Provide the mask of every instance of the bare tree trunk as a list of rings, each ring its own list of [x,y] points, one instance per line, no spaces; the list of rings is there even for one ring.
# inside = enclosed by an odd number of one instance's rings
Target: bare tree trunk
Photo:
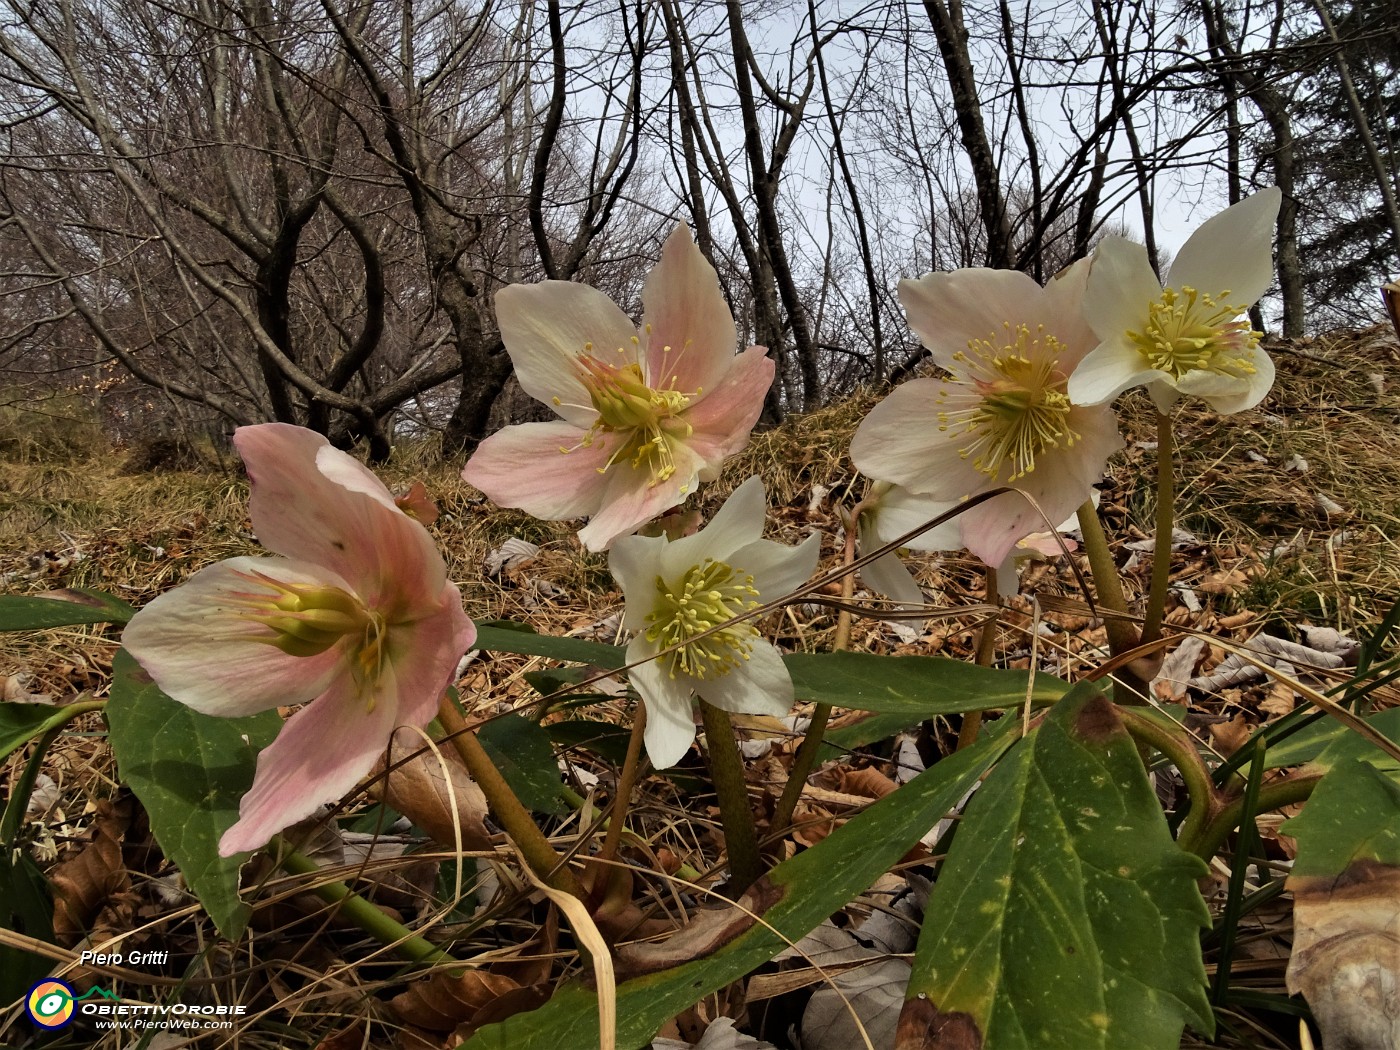
[[[994,268],[1006,268],[1012,265],[1011,233],[995,157],[985,131],[975,76],[968,49],[968,34],[963,21],[961,0],[924,0],[924,7],[929,16],[951,88],[953,104],[964,150],[969,158],[976,187],[981,218],[987,233],[987,265]]]

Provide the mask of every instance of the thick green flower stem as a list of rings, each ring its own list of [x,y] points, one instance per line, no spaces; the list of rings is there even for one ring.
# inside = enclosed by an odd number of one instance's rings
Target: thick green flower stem
[[[1209,823],[1226,806],[1195,743],[1185,730],[1174,730],[1130,708],[1120,708],[1119,713],[1128,731],[1137,742],[1156,749],[1169,759],[1182,776],[1190,801],[1190,807],[1180,829],[1179,841],[1194,840]]]
[[[378,907],[352,891],[345,883],[337,881],[316,881],[306,888],[335,907],[339,915],[349,920],[382,943],[392,945],[396,952],[413,962],[428,964],[458,962],[453,957],[391,918]],[[278,864],[289,873],[296,875],[317,876],[321,870],[314,861],[283,843],[278,858]]]
[[[1174,525],[1174,482],[1173,469],[1174,441],[1170,415],[1158,412],[1157,417],[1157,489],[1155,519],[1154,557],[1151,582],[1140,642],[1145,643],[1154,641],[1160,636],[1171,569],[1172,537]]]
[[[626,815],[641,763],[641,757],[647,714],[644,702],[639,701],[634,712],[633,726],[624,762],[619,774],[614,799],[604,842],[598,855],[599,859],[606,862],[615,858],[623,834]]]
[[[1189,838],[1185,825],[1178,837],[1178,843],[1183,849],[1196,855],[1207,861],[1221,849],[1229,835],[1239,824],[1243,813],[1244,797],[1236,797],[1224,805],[1200,829],[1193,829]],[[1264,785],[1259,790],[1254,813],[1264,813],[1307,800],[1322,780],[1322,774],[1298,776]]]
[[[728,892],[735,900],[762,875],[762,867],[753,815],[749,803],[741,755],[728,713],[702,700],[700,705],[705,733],[711,779],[717,794],[731,877]]]
[[[439,705],[439,719],[471,776],[483,792],[496,819],[513,841],[531,870],[543,881],[553,888],[583,899],[584,892],[576,877],[553,847],[497,769],[474,732],[470,730],[450,697],[445,695]]]
[[[1128,612],[1119,574],[1111,553],[1096,508],[1087,500],[1077,511],[1077,518],[1094,581],[1098,604],[1108,611],[1124,614]],[[1126,619],[1108,616],[1104,620],[1111,653],[1117,655],[1138,645],[1137,632]],[[1139,703],[1146,684],[1125,668],[1115,679],[1115,699],[1120,705]]]

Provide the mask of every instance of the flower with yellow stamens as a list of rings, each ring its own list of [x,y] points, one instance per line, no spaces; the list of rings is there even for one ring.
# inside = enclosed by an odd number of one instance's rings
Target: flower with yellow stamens
[[[628,674],[646,706],[645,745],[654,766],[665,769],[680,760],[696,735],[691,703],[694,695],[726,711],[784,715],[794,702],[793,686],[780,656],[751,620],[728,621],[790,591],[809,578],[816,567],[820,538],[814,534],[795,549],[761,539],[766,509],[763,485],[755,476],[740,486],[703,530],[673,541],[664,536],[632,536],[619,539],[610,550],[610,567],[625,595],[624,626],[635,633],[627,651],[628,664],[640,662]]]
[[[736,329],[715,273],[681,225],[671,234],[643,288],[644,323],[639,331],[605,294],[581,284],[557,281],[505,287],[496,299],[502,337],[522,388],[559,414],[558,421],[510,426],[480,444],[462,474],[497,503],[549,520],[589,517],[579,536],[590,550],[600,550],[682,502],[700,483],[715,478],[724,460],[741,449],[759,415],[775,369],[761,346],[736,354]]]
[[[1090,496],[1109,456],[1123,444],[1108,406],[1088,407],[1076,401],[1066,389],[1070,374],[1096,341],[1080,312],[1089,264],[1082,262],[1068,268],[1042,288],[1022,272],[968,268],[900,282],[899,295],[909,323],[947,375],[943,379],[921,378],[904,383],[873,409],[859,427],[850,447],[853,461],[867,477],[901,487],[912,505],[949,506],[994,488],[1011,486],[1032,499],[1009,493],[989,499],[954,518],[962,545],[996,568],[1020,540],[1067,518]],[[912,596],[908,584],[897,589]]]
[[[1282,195],[1276,187],[1262,190],[1209,219],[1191,235],[1173,262],[1164,287],[1156,281],[1144,247],[1119,237],[1106,238],[1095,251],[1084,300],[1084,314],[1100,342],[1071,376],[1068,392],[1077,403],[1106,403],[1131,386],[1146,385],[1160,412],[1168,412],[1182,394],[1202,397],[1216,412],[1233,413],[1253,407],[1268,393],[1274,379],[1274,363],[1258,345],[1259,336],[1244,315],[1273,281],[1271,242]]]
[[[365,467],[309,430],[281,423],[238,428],[233,438],[251,478],[250,515],[261,543],[282,557],[238,557],[209,566],[142,608],[123,631],[123,644],[168,695],[203,714],[236,717],[284,706],[302,705],[258,758],[254,783],[240,802],[239,819],[220,839],[221,856],[261,848],[272,836],[346,794],[380,758],[396,725],[427,725],[476,632],[430,536]]]

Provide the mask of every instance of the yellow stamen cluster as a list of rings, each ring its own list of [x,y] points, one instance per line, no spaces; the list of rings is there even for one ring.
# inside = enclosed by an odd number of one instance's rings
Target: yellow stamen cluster
[[[1251,353],[1261,337],[1241,315],[1246,308],[1228,303],[1229,290],[1214,296],[1203,294],[1190,287],[1164,289],[1160,299],[1150,304],[1147,324],[1142,332],[1128,331],[1127,337],[1141,352],[1149,367],[1161,370],[1178,379],[1189,372],[1200,370],[1241,378],[1254,374],[1256,370]]]
[[[663,649],[679,644],[683,647],[669,655],[669,672],[672,679],[681,673],[702,680],[721,677],[750,657],[759,630],[749,621],[734,623],[701,639],[696,636],[736,616],[757,607],[759,592],[754,588],[752,576],[744,574],[722,561],[706,558],[703,562],[688,569],[673,587],[660,576],[656,578],[658,601],[652,612],[647,615],[646,639]]]
[[[992,478],[1000,478],[1004,467],[1010,467],[1004,481],[1014,481],[1034,471],[1037,457],[1050,448],[1072,447],[1080,437],[1069,427],[1070,402],[1065,390],[1066,378],[1058,368],[1063,345],[1040,325],[1033,333],[1026,325],[1007,326],[1001,339],[973,340],[953,358],[966,372],[969,392],[945,386],[938,397],[943,405],[961,404],[938,412],[939,430],[952,433],[954,441],[966,435],[970,440],[958,450],[963,459],[972,459],[973,467]]]
[[[672,478],[676,471],[674,446],[690,437],[693,429],[680,415],[700,392],[688,394],[670,387],[656,388],[651,385],[641,364],[633,360],[620,366],[607,364],[592,355],[592,344],[586,344],[585,351],[576,358],[576,367],[598,417],[577,447],[590,447],[600,435],[617,434],[623,437],[599,472],[604,473],[618,462],[629,461],[633,469],[645,471],[650,477],[650,486]],[[617,352],[625,357],[635,357],[638,349],[635,336],[633,349],[619,348]],[[560,448],[561,452],[570,453],[574,448]]]

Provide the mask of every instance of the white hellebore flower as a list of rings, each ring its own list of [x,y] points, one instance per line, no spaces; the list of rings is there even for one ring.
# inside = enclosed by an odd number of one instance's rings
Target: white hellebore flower
[[[1258,346],[1259,335],[1243,315],[1260,298],[1273,280],[1271,243],[1282,194],[1275,186],[1250,196],[1204,222],[1183,245],[1160,288],[1143,246],[1119,237],[1106,238],[1096,249],[1084,300],[1084,316],[1101,342],[1081,363],[1069,380],[1068,395],[1077,404],[1105,403],[1130,387],[1146,384],[1159,411],[1166,414],[1182,394],[1202,397],[1217,413],[1234,413],[1253,407],[1265,397],[1274,379],[1274,363]]]
[[[957,518],[962,544],[990,566],[999,566],[1019,540],[1075,513],[1103,474],[1108,457],[1123,445],[1109,406],[1084,406],[1066,393],[1066,382],[1096,341],[1081,313],[1089,263],[1081,260],[1041,287],[1024,272],[967,268],[899,282],[899,296],[909,323],[948,378],[916,378],[899,386],[867,415],[853,438],[850,451],[855,465],[869,478],[892,483],[933,502],[955,503],[999,487],[1015,488],[968,509]]]
[[[810,578],[817,564],[820,537],[815,533],[795,549],[761,538],[767,506],[762,480],[754,476],[736,490],[703,530],[673,541],[663,536],[630,536],[617,539],[610,551],[610,570],[623,588],[626,604],[623,626],[635,633],[627,651],[628,663],[646,660],[628,673],[646,705],[645,748],[655,768],[667,768],[681,759],[696,736],[691,701],[694,695],[725,711],[784,715],[795,700],[791,679],[776,649],[761,637],[752,621],[741,621],[702,638],[698,636],[710,628],[788,592]],[[681,648],[653,660],[657,653],[679,643]]]

